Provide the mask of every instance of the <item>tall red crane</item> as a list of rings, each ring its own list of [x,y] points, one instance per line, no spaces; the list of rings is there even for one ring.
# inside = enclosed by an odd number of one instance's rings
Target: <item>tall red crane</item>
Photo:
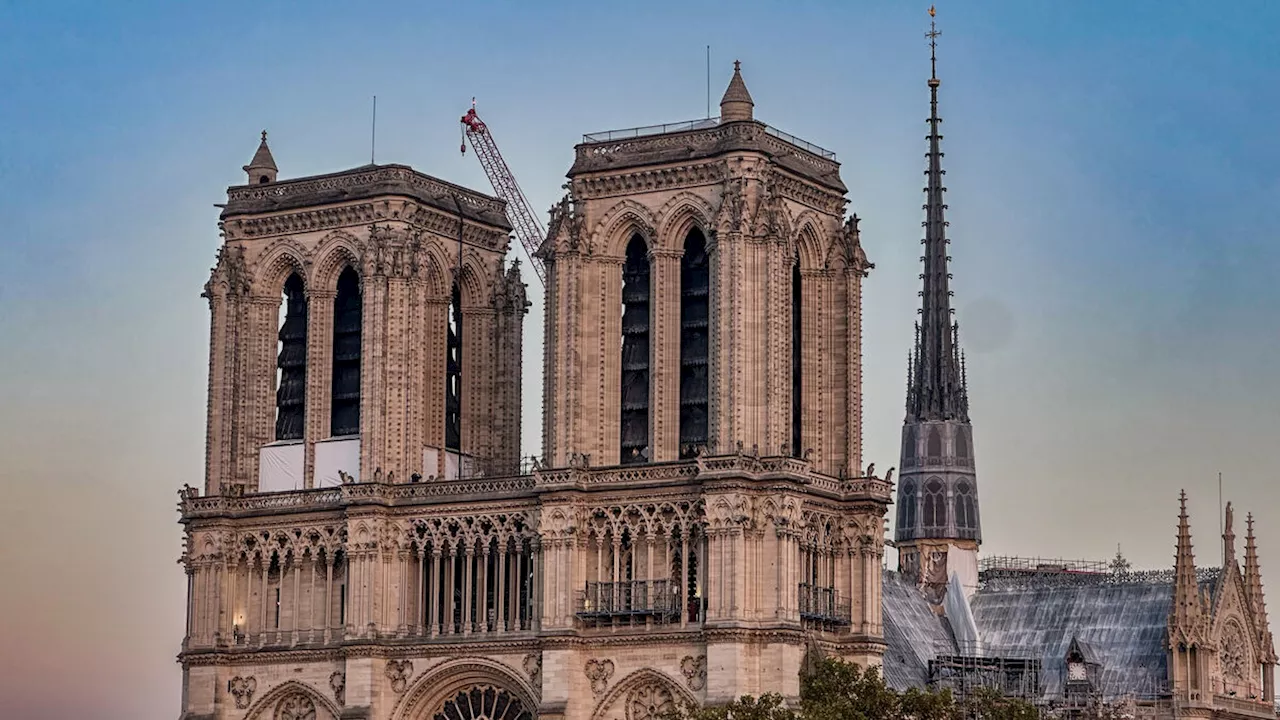
[[[529,258],[531,264],[541,283],[545,286],[545,268],[543,262],[535,254],[545,237],[546,233],[500,152],[487,126],[476,114],[474,98],[471,107],[461,119],[466,140],[470,142],[484,169],[496,193],[506,204],[506,215]],[[466,146],[465,141],[460,148],[465,155]]]

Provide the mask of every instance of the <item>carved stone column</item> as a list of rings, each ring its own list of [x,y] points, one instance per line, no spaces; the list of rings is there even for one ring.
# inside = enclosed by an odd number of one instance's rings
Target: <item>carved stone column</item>
[[[308,289],[307,298],[307,331],[304,436],[306,444],[304,475],[305,488],[315,487],[314,469],[315,443],[330,436],[331,406],[333,369],[332,364],[334,300],[337,292],[331,290]]]
[[[461,448],[463,453],[472,455],[486,472],[491,472],[495,449],[494,418],[498,409],[494,401],[495,370],[497,361],[495,335],[496,311],[488,307],[479,306],[469,307],[464,304],[463,313]]]
[[[680,357],[681,325],[681,266],[682,250],[656,249],[650,251],[651,272],[650,287],[650,352],[650,448],[652,461],[666,461],[679,459],[680,392],[681,370]]]
[[[447,296],[426,298],[423,309],[424,341],[418,352],[421,364],[419,371],[423,379],[423,394],[418,403],[425,419],[422,445],[415,450],[421,457],[424,445],[443,449],[445,444],[444,420],[445,415],[446,359],[447,331],[449,300]],[[423,475],[443,477],[445,473],[445,460],[442,452],[437,454],[436,466],[423,466]]]
[[[620,462],[621,413],[622,279],[623,257],[599,257],[591,265],[591,272],[587,277],[593,284],[586,297],[593,321],[581,338],[583,345],[574,349],[584,365],[583,390],[594,394],[596,398],[583,398],[584,412],[577,422],[581,433],[579,451],[589,454],[593,465],[616,464]],[[653,430],[653,415],[651,406],[649,420],[649,444],[652,452]],[[592,355],[587,349],[593,346],[598,349],[595,362],[590,362]],[[652,323],[653,287],[651,278],[650,322]],[[651,361],[653,343],[650,339]]]
[[[244,342],[248,350],[243,379],[239,386],[240,394],[239,403],[244,425],[242,434],[243,440],[237,448],[240,459],[238,480],[251,489],[257,489],[260,447],[274,441],[276,358],[278,339],[278,315],[282,298],[253,296],[248,305],[248,321],[242,329]]]
[[[365,272],[361,275],[362,323],[360,373],[361,377],[360,427],[361,443],[360,478],[367,482],[373,478],[375,469],[383,467],[385,460],[383,448],[386,437],[385,375],[387,368],[386,343],[387,277],[370,262],[365,262]]]

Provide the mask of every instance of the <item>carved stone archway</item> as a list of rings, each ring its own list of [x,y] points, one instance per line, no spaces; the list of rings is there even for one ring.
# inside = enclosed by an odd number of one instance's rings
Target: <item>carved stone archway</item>
[[[661,720],[669,714],[687,705],[698,706],[698,699],[668,676],[656,670],[645,668],[634,672],[619,681],[598,703],[592,715],[593,720]]]
[[[470,659],[446,662],[424,673],[411,684],[391,716],[397,720],[534,720],[538,706],[533,689],[513,670],[498,662],[485,659]]]
[[[273,688],[261,697],[246,714],[246,720],[329,720],[339,718],[341,710],[318,691],[298,681],[289,681]]]

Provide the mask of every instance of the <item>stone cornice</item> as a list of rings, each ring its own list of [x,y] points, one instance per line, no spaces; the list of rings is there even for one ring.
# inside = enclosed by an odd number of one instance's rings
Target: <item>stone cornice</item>
[[[457,242],[458,216],[447,211],[399,198],[379,198],[376,202],[318,205],[287,212],[229,217],[220,222],[223,238],[228,241],[247,240],[326,230],[363,228],[376,223],[390,227],[399,226],[408,232],[424,230],[436,236],[439,242]],[[463,224],[463,243],[492,250],[504,249],[509,242],[509,229],[467,218]]]
[[[209,650],[191,650],[180,653],[177,659],[185,666],[200,666],[223,665],[240,666],[279,663],[334,662],[353,657],[367,657],[391,659],[433,657],[449,654],[484,654],[529,652],[539,650],[542,642],[536,636],[519,638],[491,639],[472,637],[464,641],[441,639],[426,642],[421,638],[397,639],[393,638],[349,640],[323,648],[290,649],[280,648],[221,648]]]
[[[242,214],[253,214],[328,204],[338,201],[400,195],[426,203],[455,216],[460,210],[467,218],[510,230],[505,214],[505,204],[502,200],[420,173],[405,165],[389,164],[364,166],[340,172],[258,185],[233,186],[228,189],[228,202],[222,214],[223,219]]]
[[[505,500],[513,505],[536,504],[538,496],[570,490],[586,493],[663,489],[694,498],[706,487],[718,489],[760,489],[762,485],[842,501],[858,501],[875,505],[888,503],[893,484],[880,478],[862,477],[841,480],[813,472],[808,462],[794,458],[738,454],[635,466],[595,467],[582,466],[534,471],[532,475],[409,483],[353,483],[335,487],[235,496],[219,495],[200,497],[192,490],[180,495],[183,522],[220,518],[277,518],[284,514],[291,516],[287,523],[297,523],[296,514],[343,511],[352,516],[380,508],[412,508],[426,505],[459,504]]]
[[[811,182],[819,183],[842,194],[847,191],[839,176],[839,162],[796,144],[798,140],[756,121],[724,123],[704,128],[582,143],[575,147],[575,161],[568,174],[576,182],[579,177],[593,173],[671,164],[744,153],[757,153],[767,156],[771,162]]]
[[[585,200],[633,195],[640,192],[649,192],[718,184],[726,178],[726,171],[722,162],[708,161],[703,163],[676,165],[663,168],[652,168],[613,173],[601,173],[573,178],[573,193],[576,198]]]

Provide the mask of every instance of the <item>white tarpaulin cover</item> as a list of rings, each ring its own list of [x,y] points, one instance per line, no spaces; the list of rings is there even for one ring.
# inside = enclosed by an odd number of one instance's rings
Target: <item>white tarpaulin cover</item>
[[[261,447],[260,453],[258,492],[275,492],[302,489],[304,481],[304,462],[305,442],[289,442],[287,443],[274,443]]]
[[[359,481],[360,441],[357,437],[318,441],[315,446],[315,463],[314,474],[316,487],[326,487],[342,485],[342,481],[338,471],[343,471],[355,480]]]

